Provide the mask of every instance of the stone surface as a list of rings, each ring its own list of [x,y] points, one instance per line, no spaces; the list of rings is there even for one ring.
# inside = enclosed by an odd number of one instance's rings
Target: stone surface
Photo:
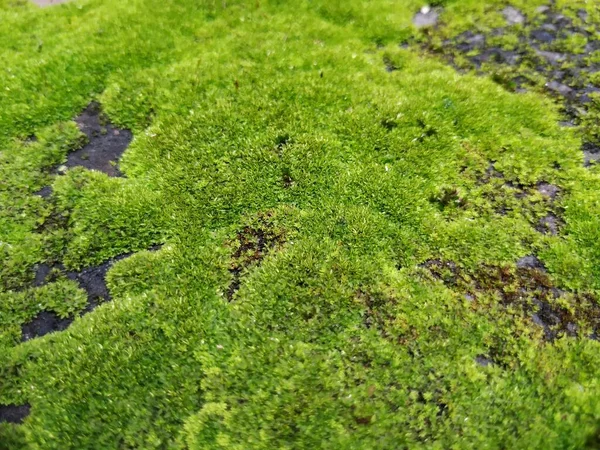
[[[65,2],[68,0],[32,0],[35,4],[41,7],[45,7],[57,5]]]
[[[524,269],[532,269],[545,270],[545,269],[542,263],[536,256],[532,255],[528,255],[521,258],[517,261],[517,268]]]
[[[424,7],[413,17],[413,24],[418,28],[432,27],[437,24],[439,17],[439,11],[428,7]]]
[[[511,6],[507,6],[502,12],[506,20],[509,25],[515,25],[524,23],[525,17],[519,10]]]

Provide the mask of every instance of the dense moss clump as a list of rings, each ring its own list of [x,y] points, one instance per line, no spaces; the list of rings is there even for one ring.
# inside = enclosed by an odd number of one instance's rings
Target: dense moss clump
[[[492,30],[528,27],[542,2],[507,1],[440,1],[427,7],[416,1],[234,1],[76,0],[42,10],[22,0],[0,0],[0,277],[0,448],[64,449],[163,448],[195,449],[350,448],[596,448],[600,433],[600,343],[600,171],[581,145],[595,145],[594,94],[573,127],[564,127],[562,106],[546,96],[542,70],[530,70],[526,92],[513,93],[515,78],[495,69],[463,74],[430,53],[452,51],[455,66],[467,70],[470,56],[454,51],[459,39],[489,31],[503,51],[521,51],[521,32]],[[599,1],[555,2],[551,11],[596,27]],[[562,52],[597,65],[597,55],[587,51],[590,40],[574,32],[546,51]],[[416,13],[427,16],[430,25],[418,28],[412,24]],[[583,83],[595,85],[597,76],[587,71]]]

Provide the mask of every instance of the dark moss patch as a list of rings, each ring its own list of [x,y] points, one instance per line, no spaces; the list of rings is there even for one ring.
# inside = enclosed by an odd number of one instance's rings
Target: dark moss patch
[[[363,323],[366,329],[374,329],[378,331],[382,337],[386,338],[390,338],[390,337],[387,327],[388,323],[394,318],[386,310],[389,305],[393,303],[392,299],[386,298],[379,294],[369,292],[360,289],[356,294],[356,300],[364,307],[363,318]]]
[[[466,206],[467,202],[466,198],[462,195],[458,188],[450,187],[443,187],[434,195],[430,198],[430,202],[436,204],[440,210],[444,210],[451,207],[458,208],[462,208]]]
[[[68,168],[79,166],[103,172],[110,176],[122,176],[117,166],[119,159],[132,140],[132,134],[129,130],[117,128],[108,122],[102,115],[100,105],[93,101],[75,120],[82,132],[86,135],[88,142],[80,149],[67,154],[67,162],[63,165]]]
[[[276,141],[275,139],[276,148],[280,151],[287,145],[291,142],[291,138],[289,134],[282,134],[277,136]]]
[[[285,188],[289,188],[293,186],[294,182],[293,178],[292,177],[291,170],[287,167],[283,167],[282,170],[282,179],[283,185]]]
[[[383,58],[383,62],[385,66],[387,72],[393,72],[399,69],[399,68],[393,60],[388,56],[384,56]]]
[[[25,418],[29,415],[31,406],[25,403],[24,405],[0,405],[0,423],[8,423],[19,424],[23,422]]]
[[[564,211],[559,201],[562,197],[563,189],[557,185],[543,181],[532,184],[525,184],[516,179],[507,179],[504,173],[496,169],[495,162],[492,161],[484,172],[475,178],[482,196],[489,201],[485,204],[476,204],[475,207],[478,212],[492,211],[496,214],[504,216],[510,214],[517,214],[526,216],[534,229],[543,234],[557,235],[564,222],[562,218]],[[561,170],[555,164],[554,170]]]
[[[49,203],[50,206],[49,213],[42,218],[35,230],[38,233],[46,233],[48,234],[60,230],[67,230],[69,227],[69,223],[70,211],[66,210],[59,210],[54,202],[50,198]]]
[[[398,123],[396,120],[388,118],[381,120],[381,124],[386,130],[390,131],[398,127]]]

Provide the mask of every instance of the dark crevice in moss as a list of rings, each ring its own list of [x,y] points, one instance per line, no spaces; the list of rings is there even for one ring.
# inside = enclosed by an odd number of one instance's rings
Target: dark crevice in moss
[[[50,174],[64,174],[68,168],[77,167],[82,167],[92,170],[97,170],[105,173],[109,176],[116,177],[122,176],[117,164],[121,156],[129,145],[133,137],[130,130],[115,127],[101,111],[101,105],[96,102],[91,102],[81,114],[74,119],[80,130],[84,133],[86,140],[79,149],[72,151],[68,153],[66,162],[51,169]],[[42,191],[47,191],[48,187],[44,187],[38,195],[42,195]]]
[[[44,187],[34,193],[34,195],[37,195],[45,199],[46,199],[52,196],[53,190],[51,186],[44,186]]]

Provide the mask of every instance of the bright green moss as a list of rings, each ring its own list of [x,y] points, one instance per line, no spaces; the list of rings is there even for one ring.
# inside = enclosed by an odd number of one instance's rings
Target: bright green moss
[[[285,2],[76,1],[43,11],[14,2],[0,2],[0,51],[5,65],[0,71],[0,199],[0,250],[3,260],[0,301],[0,403],[31,403],[31,414],[20,427],[0,425],[0,445],[37,449],[134,448],[242,449],[251,448],[581,448],[597,434],[600,393],[597,383],[598,343],[585,332],[548,342],[528,312],[482,285],[472,298],[451,284],[444,284],[422,265],[429,260],[450,261],[474,280],[483,267],[499,267],[511,275],[519,258],[536,253],[549,270],[552,285],[595,300],[600,292],[599,171],[584,168],[578,134],[558,126],[559,108],[538,94],[513,95],[488,78],[457,74],[453,69],[398,44],[416,34],[410,18],[423,5],[415,1]],[[36,262],[57,261],[74,271],[130,252],[134,254],[113,264],[106,278],[113,299],[76,321],[67,330],[19,344],[20,327],[43,309],[71,316],[84,308],[85,292],[64,278],[40,288],[28,288]],[[92,100],[99,100],[112,123],[132,129],[135,137],[120,161],[123,179],[76,167],[56,176],[48,168],[65,161],[67,152],[81,145],[81,135],[72,119]],[[501,2],[447,1],[443,18],[456,32],[479,21],[491,29],[503,23]],[[550,211],[560,212],[564,224],[559,237],[536,232],[537,221]],[[560,196],[552,203],[536,190],[540,181],[560,186]],[[46,201],[33,194],[49,183],[54,194]],[[528,14],[541,2],[514,2]],[[491,164],[501,177],[486,176]],[[38,142],[23,141],[34,133]]]

